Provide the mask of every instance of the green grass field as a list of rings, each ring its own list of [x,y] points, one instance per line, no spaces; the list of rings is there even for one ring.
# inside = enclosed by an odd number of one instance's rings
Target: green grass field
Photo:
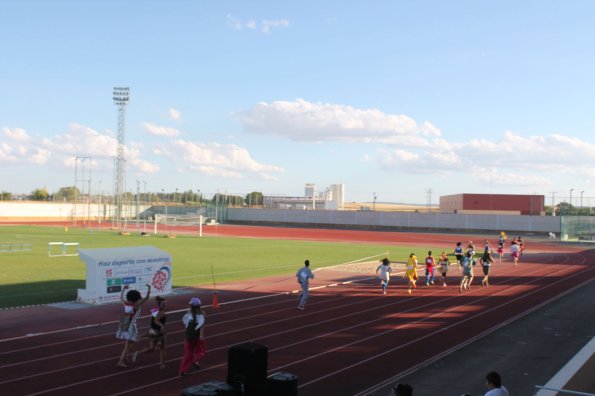
[[[276,275],[293,275],[306,258],[310,259],[313,268],[336,265],[373,256],[375,261],[380,259],[379,255],[387,252],[391,260],[405,261],[412,247],[388,245],[245,238],[178,236],[174,238],[133,235],[123,236],[114,231],[91,231],[79,228],[66,231],[60,227],[16,226],[1,226],[0,231],[0,244],[32,244],[31,250],[0,252],[0,308],[76,300],[77,288],[85,288],[85,264],[78,256],[66,257],[48,257],[48,242],[64,242],[79,243],[81,249],[151,245],[166,251],[172,255],[173,287],[211,285],[213,272],[217,283]]]

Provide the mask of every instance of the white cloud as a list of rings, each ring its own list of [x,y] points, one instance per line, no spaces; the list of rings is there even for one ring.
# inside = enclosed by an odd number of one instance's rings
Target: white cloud
[[[50,150],[54,155],[63,156],[76,156],[107,157],[114,156],[116,151],[117,141],[113,136],[106,134],[102,134],[91,128],[77,123],[71,123],[67,131],[62,134],[42,139],[42,146]]]
[[[42,165],[46,163],[51,156],[51,152],[43,147],[38,147],[27,131],[21,128],[5,128],[2,129],[3,142],[0,145],[0,163],[9,164],[28,163]]]
[[[168,117],[173,120],[178,121],[180,121],[182,115],[180,111],[174,108],[169,108],[168,111]]]
[[[281,19],[279,20],[263,20],[262,23],[262,32],[265,33],[270,33],[271,28],[288,27],[289,27],[289,21],[285,19]]]
[[[234,17],[228,14],[227,17],[228,24],[237,30],[250,29],[255,29],[256,27],[256,22],[253,20],[248,20],[248,21],[244,23],[240,21]]]
[[[550,187],[553,183],[547,178],[539,175],[523,174],[524,173],[510,171],[506,172],[502,172],[502,170],[497,168],[476,168],[471,170],[470,174],[474,181],[474,183],[485,184],[487,180],[491,185],[514,186],[525,187],[529,186],[540,187]]]
[[[6,138],[8,140],[10,140],[14,142],[27,142],[31,139],[29,135],[24,129],[20,128],[8,128],[4,127],[2,131],[2,136]]]
[[[298,141],[341,141],[355,143],[374,143],[397,144],[404,146],[430,146],[431,144],[424,135],[429,133],[435,135],[439,135],[439,130],[435,128],[430,128],[431,124],[425,124],[423,131],[411,117],[403,115],[388,114],[376,109],[359,109],[345,105],[322,103],[312,103],[299,98],[291,102],[285,101],[277,101],[269,103],[261,102],[250,109],[233,113],[234,117],[242,124],[245,130],[252,133],[277,135]]]
[[[111,133],[100,133],[89,127],[75,123],[71,123],[65,132],[53,136],[36,139],[32,137],[23,129],[16,129],[10,130],[3,128],[2,135],[6,141],[0,144],[0,163],[23,164],[29,163],[48,166],[74,168],[76,161],[76,157],[90,157],[93,169],[97,169],[102,166],[109,169],[112,165],[112,158],[116,155],[117,141]],[[125,147],[125,156],[131,171],[145,173],[155,173],[160,167],[140,158],[141,152],[132,145]]]
[[[245,29],[250,30],[256,30],[258,27],[257,21],[250,19],[245,22],[243,22],[236,18],[228,14],[227,19],[228,24],[235,29],[240,31]],[[285,28],[289,27],[289,21],[285,19],[271,20],[265,20],[262,19],[260,31],[266,34],[271,33],[271,29],[276,28]]]
[[[248,175],[263,179],[269,180],[274,179],[276,174],[283,173],[284,169],[277,166],[262,164],[252,159],[247,149],[232,144],[226,145],[215,143],[203,143],[187,141],[179,139],[172,142],[155,150],[155,154],[162,155],[168,158],[178,164],[185,164],[182,168],[186,171],[195,172],[211,176],[227,178],[242,178]]]
[[[324,143],[340,142],[376,146],[376,155],[362,154],[367,161],[375,163],[382,169],[390,172],[401,171],[410,174],[474,174],[475,170],[481,169],[477,177],[477,183],[494,184],[493,179],[512,185],[539,186],[549,187],[553,176],[573,175],[590,179],[594,177],[595,159],[595,145],[579,139],[558,134],[526,136],[508,130],[493,139],[474,139],[469,141],[459,142],[449,140],[438,127],[427,121],[419,122],[406,115],[389,114],[377,109],[359,109],[347,105],[309,102],[302,99],[290,101],[261,102],[249,109],[238,111],[232,114],[241,124],[246,132],[283,137],[294,141]],[[485,173],[487,169],[498,169],[498,173]]]
[[[154,164],[142,159],[138,158],[133,158],[130,162],[133,164],[136,169],[138,173],[145,174],[152,174],[157,173],[160,169],[159,165]]]
[[[146,122],[141,123],[141,127],[146,130],[149,134],[157,136],[170,137],[176,137],[180,135],[180,131],[175,128],[158,126],[154,124]]]

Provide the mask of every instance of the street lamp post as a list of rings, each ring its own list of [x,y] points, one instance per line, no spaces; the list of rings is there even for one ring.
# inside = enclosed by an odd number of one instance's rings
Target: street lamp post
[[[101,215],[101,205],[102,197],[101,186],[102,180],[99,180],[98,183],[99,196],[98,211],[98,222],[100,225],[102,220]]]
[[[572,188],[571,190],[570,188],[569,204],[569,215],[572,207],[572,193],[574,190],[574,188]]]

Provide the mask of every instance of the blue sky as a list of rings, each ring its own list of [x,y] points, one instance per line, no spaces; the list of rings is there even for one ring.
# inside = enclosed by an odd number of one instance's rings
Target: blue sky
[[[305,183],[315,183],[318,191],[336,183],[345,183],[346,201],[371,201],[375,192],[378,202],[427,203],[429,189],[435,203],[440,195],[463,193],[495,193],[544,194],[549,205],[552,191],[562,200],[572,188],[589,198],[595,186],[595,1],[309,1],[222,1],[0,0],[0,190],[23,194],[45,186],[51,192],[75,183],[75,157],[92,157],[92,191],[113,192],[113,157],[116,153],[117,110],[112,100],[113,86],[130,86],[131,98],[126,115],[127,191],[136,191],[136,180],[144,181],[148,191],[198,190],[205,193],[246,194],[254,190],[273,195],[302,196]]]

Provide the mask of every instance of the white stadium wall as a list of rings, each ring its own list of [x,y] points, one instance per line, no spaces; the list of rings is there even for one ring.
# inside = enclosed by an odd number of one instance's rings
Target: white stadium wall
[[[503,230],[510,233],[560,233],[562,217],[500,214],[456,214],[368,211],[316,210],[227,208],[223,222],[231,223],[250,224],[323,227],[392,229],[407,230],[405,229],[436,231],[444,230],[455,231],[488,231]],[[86,219],[90,215],[92,221],[103,215],[104,209],[92,204],[89,209],[89,205],[80,204],[75,207],[72,203],[26,202],[0,202],[0,222],[21,221],[68,221],[73,219],[73,212],[78,219]],[[111,212],[109,206],[106,211],[108,217]],[[130,212],[135,213],[135,207],[131,207]],[[145,210],[144,205],[140,210]]]
[[[299,225],[321,227],[399,229],[469,231],[487,231],[504,230],[510,233],[521,232],[525,233],[529,232],[542,234],[554,233],[559,234],[561,224],[560,217],[545,216],[478,214],[454,214],[365,211],[336,211],[330,210],[320,211],[304,210],[256,209],[242,209],[228,208],[226,222],[231,223],[258,224],[269,224],[294,226]]]
[[[89,204],[83,203],[76,204],[70,203],[39,202],[33,201],[0,201],[0,222],[21,221],[46,221],[51,222],[62,221],[83,220],[87,219],[94,220],[110,218],[113,213],[113,206],[108,204],[100,204],[94,203]],[[134,217],[137,208],[135,204],[125,205],[123,211],[124,215],[129,214],[129,217]],[[141,212],[147,209],[147,205],[140,205],[139,209]]]

